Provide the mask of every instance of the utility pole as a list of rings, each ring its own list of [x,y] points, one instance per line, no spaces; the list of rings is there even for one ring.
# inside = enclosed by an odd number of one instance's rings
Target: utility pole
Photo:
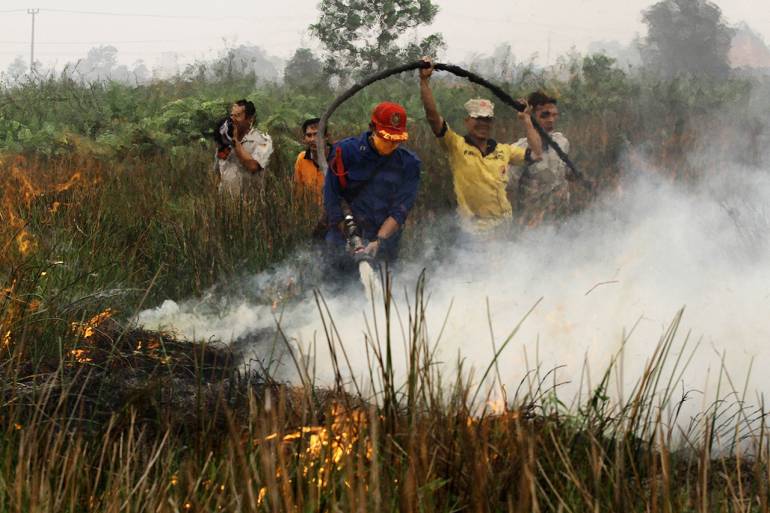
[[[35,16],[39,13],[39,9],[27,9],[27,13],[32,15],[31,34],[30,64],[30,75],[34,75],[34,54],[35,32]]]

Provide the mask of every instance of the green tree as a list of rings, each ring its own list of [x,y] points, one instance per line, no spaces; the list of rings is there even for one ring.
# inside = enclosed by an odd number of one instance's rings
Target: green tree
[[[321,42],[325,50],[327,72],[340,76],[350,70],[367,73],[385,68],[404,61],[417,59],[422,55],[434,55],[444,44],[442,35],[436,32],[418,40],[414,31],[418,26],[431,24],[439,8],[429,0],[321,0],[319,7],[321,14],[318,22],[310,26],[310,30]],[[411,35],[413,40],[405,41]]]
[[[575,60],[570,65],[572,75],[564,92],[565,103],[570,104],[570,112],[591,115],[603,115],[607,112],[619,112],[628,102],[628,97],[633,97],[637,94],[633,89],[633,85],[624,71],[616,66],[616,60],[603,54],[594,54],[585,57],[581,60]]]
[[[298,48],[293,56],[287,63],[284,70],[284,80],[285,84],[294,89],[307,93],[316,92],[319,90],[327,90],[329,87],[329,75],[324,71],[322,61],[315,56],[309,48]]]
[[[646,66],[667,77],[671,77],[686,74],[719,78],[726,76],[729,72],[728,54],[734,31],[724,23],[720,8],[707,0],[662,0],[643,12],[643,19],[648,26],[648,35],[641,48],[643,61]]]

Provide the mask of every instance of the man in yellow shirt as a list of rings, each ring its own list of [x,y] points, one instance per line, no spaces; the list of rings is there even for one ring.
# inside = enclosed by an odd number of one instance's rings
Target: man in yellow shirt
[[[462,137],[449,127],[438,111],[429,82],[433,70],[432,66],[420,70],[420,92],[427,119],[432,130],[448,154],[458,206],[461,227],[471,232],[482,232],[499,226],[512,220],[512,207],[506,193],[506,186],[508,182],[508,164],[519,165],[540,160],[542,152],[542,142],[532,124],[529,107],[518,115],[525,129],[528,143],[527,149],[497,142],[491,138],[491,131],[494,124],[494,104],[487,99],[471,99],[464,105],[468,115],[465,119],[466,135]]]

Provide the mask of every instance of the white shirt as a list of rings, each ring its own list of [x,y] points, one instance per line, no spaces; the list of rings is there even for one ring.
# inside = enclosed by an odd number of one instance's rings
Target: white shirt
[[[259,132],[256,128],[252,128],[243,138],[241,142],[243,147],[260,166],[263,170],[256,173],[249,172],[241,163],[233,148],[226,159],[216,159],[216,168],[219,172],[221,180],[219,186],[219,191],[228,193],[233,196],[238,196],[243,193],[249,188],[257,188],[261,182],[261,178],[268,165],[273,149],[272,140],[269,135]]]
[[[542,160],[528,165],[528,171],[529,179],[537,185],[540,193],[547,193],[565,185],[567,181],[567,169],[566,165],[551,147],[543,150],[542,156]],[[524,170],[524,166],[509,166],[509,188],[518,186],[518,181]],[[569,153],[570,145],[566,137],[560,132],[553,132],[549,134],[553,140],[565,153]],[[527,138],[521,138],[513,145],[524,148],[528,148]]]

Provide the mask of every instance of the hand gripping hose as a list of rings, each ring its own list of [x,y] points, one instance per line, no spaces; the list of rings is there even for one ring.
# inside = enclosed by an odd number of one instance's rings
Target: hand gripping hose
[[[421,68],[426,68],[430,65],[423,61],[416,61],[385,70],[365,78],[355,84],[336,98],[329,106],[320,119],[317,140],[317,146],[319,154],[319,165],[325,174],[328,170],[323,138],[329,118],[339,106],[359,91],[375,82],[400,73]],[[503,102],[520,112],[524,110],[525,106],[514,99],[500,87],[475,74],[455,65],[439,63],[434,63],[434,69],[448,72],[467,79],[490,90],[493,94]],[[592,182],[581,173],[567,155],[533,117],[531,122],[545,144],[552,148],[569,169],[573,178],[591,192],[593,186]]]

